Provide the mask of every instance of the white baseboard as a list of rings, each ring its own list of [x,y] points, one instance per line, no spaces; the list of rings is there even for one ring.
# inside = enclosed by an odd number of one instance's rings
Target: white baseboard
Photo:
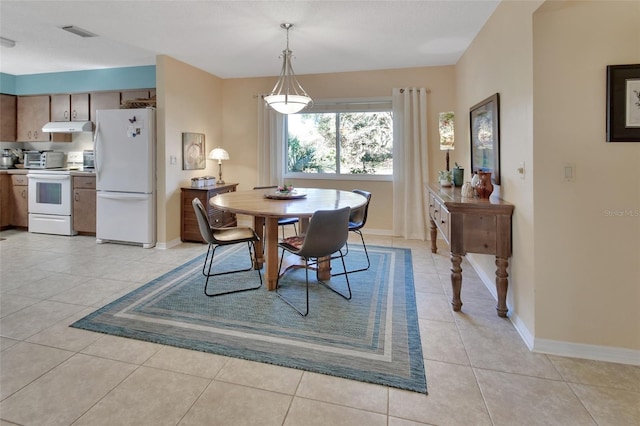
[[[165,243],[158,242],[155,247],[158,249],[169,249],[182,243],[181,239],[179,238],[178,238]]]
[[[546,354],[579,358],[640,366],[640,351],[624,348],[594,345],[576,343],[536,338],[534,342],[533,351]]]
[[[517,331],[528,348],[533,352],[577,358],[633,365],[640,365],[640,351],[630,349],[615,347],[584,344],[562,341],[558,341],[536,338],[507,301],[507,307],[509,311],[509,318]],[[495,287],[495,278],[487,275],[478,265],[474,260],[473,255],[466,255],[467,259],[495,300],[497,301],[497,291]]]

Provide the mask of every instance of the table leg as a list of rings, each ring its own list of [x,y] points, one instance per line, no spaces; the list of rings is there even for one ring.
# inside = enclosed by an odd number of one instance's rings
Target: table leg
[[[267,289],[271,291],[276,289],[278,274],[278,218],[272,217],[267,217],[265,229],[266,233],[264,240],[266,245],[265,250],[265,273],[267,284]]]
[[[259,238],[259,241],[255,245],[256,252],[254,262],[254,269],[261,269],[265,261],[264,256],[265,243],[264,226],[265,222],[265,218],[263,217],[254,216],[254,229]]]
[[[430,224],[430,231],[431,249],[432,253],[436,253],[437,251],[437,240],[436,242],[437,236],[437,228],[435,223],[433,219],[429,218]]]
[[[496,287],[498,299],[498,303],[496,308],[498,316],[503,317],[507,317],[508,309],[506,305],[506,299],[508,284],[508,275],[507,271],[508,263],[508,258],[500,257],[496,257],[495,263],[497,267],[496,274]]]
[[[451,270],[451,280],[453,297],[452,298],[452,304],[454,312],[460,311],[463,303],[462,303],[460,295],[461,294],[462,276],[462,271],[461,266],[462,256],[458,254],[451,252],[451,261],[452,265]]]

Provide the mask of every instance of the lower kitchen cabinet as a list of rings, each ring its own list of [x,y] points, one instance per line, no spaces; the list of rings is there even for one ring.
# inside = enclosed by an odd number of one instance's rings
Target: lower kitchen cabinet
[[[18,175],[11,175],[12,182],[11,199],[11,226],[27,228],[29,220],[28,215],[28,179],[26,174],[22,174]]]
[[[11,177],[6,174],[0,174],[0,229],[4,229],[8,228],[11,222],[10,194],[11,190]]]
[[[96,180],[95,176],[73,176],[73,227],[76,232],[83,234],[87,234],[96,235]]]
[[[226,212],[213,208],[209,203],[209,199],[217,195],[230,192],[235,192],[238,184],[237,183],[214,185],[197,188],[181,188],[181,241],[205,242],[200,233],[198,224],[192,204],[194,197],[199,199],[207,211],[210,224],[214,227],[232,227],[237,225],[236,215],[232,213]]]

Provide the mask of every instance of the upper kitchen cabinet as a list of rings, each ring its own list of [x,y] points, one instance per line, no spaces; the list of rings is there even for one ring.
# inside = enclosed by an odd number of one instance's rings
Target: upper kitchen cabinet
[[[48,142],[51,134],[42,132],[42,128],[46,123],[50,121],[50,96],[46,95],[38,96],[19,96],[17,100],[17,140],[23,142],[30,142],[41,141]]]
[[[151,90],[132,90],[130,91],[125,91],[121,92],[121,102],[123,103],[127,101],[139,99],[151,99]],[[155,89],[154,94],[155,96]]]
[[[64,121],[89,121],[89,93],[77,93],[79,94],[53,95],[51,97],[51,121],[63,122]]]
[[[12,142],[16,141],[17,123],[17,97],[13,95],[0,94],[0,142]]]
[[[96,111],[102,109],[119,109],[120,105],[120,92],[119,91],[115,92],[91,92],[90,97],[91,112],[90,119],[91,121],[96,122]]]

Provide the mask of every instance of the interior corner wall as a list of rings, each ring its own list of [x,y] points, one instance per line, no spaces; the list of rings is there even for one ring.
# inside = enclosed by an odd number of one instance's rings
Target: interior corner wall
[[[515,205],[512,229],[513,256],[510,260],[509,275],[508,304],[513,321],[520,324],[520,331],[528,345],[532,346],[532,337],[535,332],[535,277],[533,197],[535,166],[533,159],[533,117],[532,44],[531,15],[542,1],[516,2],[502,1],[456,65],[456,143],[460,140],[466,143],[465,155],[462,159],[465,169],[470,170],[469,107],[498,92],[500,97],[500,157],[501,185],[496,188],[501,198]],[[467,256],[488,282],[495,282],[495,256],[468,254]],[[521,162],[525,164],[524,180],[516,171]],[[464,270],[462,294],[464,299]]]
[[[640,63],[640,2],[614,1],[567,1],[545,3],[533,16],[534,69],[534,161],[539,167],[534,176],[535,226],[535,304],[536,338],[547,344],[555,342],[571,342],[597,352],[604,347],[621,349],[621,353],[635,353],[636,364],[640,347],[640,189],[638,174],[640,159],[640,142],[606,143],[606,65]],[[562,168],[566,162],[575,165],[575,182],[563,182]]]
[[[157,59],[157,101],[158,139],[157,143],[158,209],[157,215],[158,225],[158,242],[160,246],[169,247],[180,242],[181,187],[190,187],[191,178],[217,174],[217,168],[213,161],[206,160],[206,168],[199,170],[183,170],[182,132],[205,134],[205,156],[215,147],[221,145],[222,139],[222,80],[211,74],[162,54]]]

